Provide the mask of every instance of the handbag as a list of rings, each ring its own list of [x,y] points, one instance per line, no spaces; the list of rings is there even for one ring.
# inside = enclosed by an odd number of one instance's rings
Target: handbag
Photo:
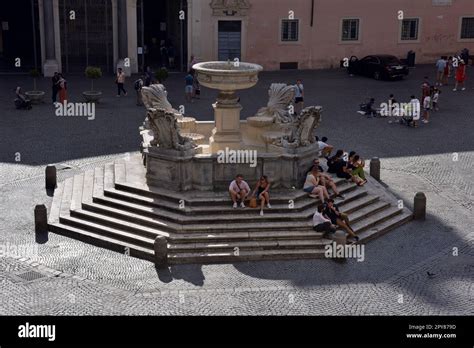
[[[257,208],[257,199],[254,197],[253,196],[250,200],[249,205],[250,208]]]

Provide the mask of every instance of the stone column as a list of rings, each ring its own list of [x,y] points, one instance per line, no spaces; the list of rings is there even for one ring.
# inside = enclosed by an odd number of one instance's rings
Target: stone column
[[[45,60],[43,68],[43,72],[45,77],[53,76],[55,71],[56,73],[59,69],[59,65],[56,57],[55,50],[55,42],[54,19],[54,15],[53,0],[43,0],[43,20],[44,24],[45,44]]]
[[[127,0],[117,0],[117,22],[118,44],[118,56],[117,69],[121,67],[127,76],[131,75],[130,60],[129,62],[129,66],[125,66],[125,58],[129,58],[128,55],[128,46],[127,23]]]
[[[219,100],[213,105],[215,118],[215,127],[212,132],[212,136],[210,138],[210,147],[211,153],[215,153],[220,150],[224,150],[228,148],[233,150],[237,150],[241,148],[242,138],[240,127],[240,114],[243,107],[236,100],[228,104],[227,103],[223,103]],[[222,98],[222,91],[219,96]],[[234,96],[236,94],[230,94]]]

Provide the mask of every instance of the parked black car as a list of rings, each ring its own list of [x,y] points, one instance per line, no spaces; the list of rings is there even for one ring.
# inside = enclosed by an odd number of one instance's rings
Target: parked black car
[[[390,55],[369,55],[359,60],[356,56],[352,56],[349,61],[348,72],[351,74],[366,75],[364,76],[372,77],[377,80],[384,79],[388,79],[403,78],[409,74],[408,66],[402,63],[397,57]]]

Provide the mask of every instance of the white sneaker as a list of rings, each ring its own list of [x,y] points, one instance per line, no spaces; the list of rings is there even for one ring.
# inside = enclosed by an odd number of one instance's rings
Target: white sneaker
[[[454,87],[453,91],[457,91],[456,87],[455,89]]]
[[[464,91],[466,88],[464,87],[460,90]]]
[[[267,205],[268,210],[269,209],[271,209],[271,206],[269,202]]]
[[[241,208],[246,208],[245,204],[244,203],[243,201],[241,204]]]
[[[264,213],[262,209],[260,212],[260,216],[264,216]]]
[[[237,203],[234,203],[233,206],[234,210],[235,209],[238,207]]]

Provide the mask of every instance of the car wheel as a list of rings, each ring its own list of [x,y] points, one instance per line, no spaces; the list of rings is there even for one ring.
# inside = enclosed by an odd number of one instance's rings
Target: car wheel
[[[375,71],[374,74],[374,76],[373,76],[375,80],[380,80],[381,78],[380,72],[379,71]]]

